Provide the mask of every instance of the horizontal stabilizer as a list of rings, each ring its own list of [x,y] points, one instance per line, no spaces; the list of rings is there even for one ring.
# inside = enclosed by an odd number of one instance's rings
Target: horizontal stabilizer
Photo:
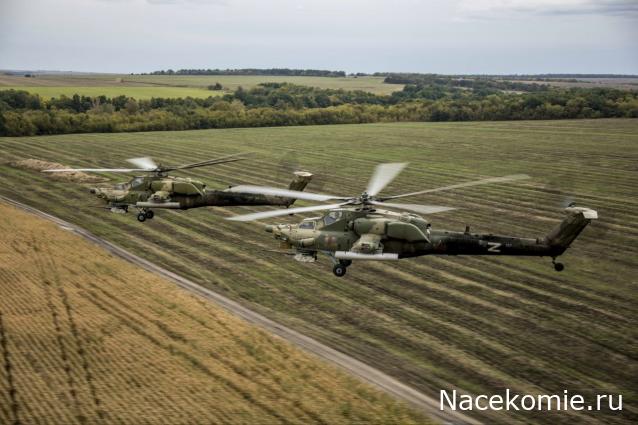
[[[398,254],[394,253],[370,254],[359,253],[351,251],[337,251],[334,255],[336,259],[361,260],[398,260]]]
[[[598,215],[596,211],[592,209],[581,207],[569,207],[565,209],[565,212],[569,214],[577,214],[582,213],[584,218],[589,219],[598,219]]]

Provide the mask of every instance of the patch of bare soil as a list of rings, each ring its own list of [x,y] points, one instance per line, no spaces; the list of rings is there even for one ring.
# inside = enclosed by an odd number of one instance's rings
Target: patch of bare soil
[[[66,172],[45,173],[52,179],[76,182],[81,183],[97,183],[109,181],[107,180],[109,179],[89,174],[79,171],[70,171]],[[53,169],[58,169],[69,168],[62,164],[35,159],[25,159],[10,163],[10,165],[14,167],[38,171]]]

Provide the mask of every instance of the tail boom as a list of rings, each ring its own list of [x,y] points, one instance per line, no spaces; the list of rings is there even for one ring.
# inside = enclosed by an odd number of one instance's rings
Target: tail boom
[[[548,256],[554,258],[564,253],[565,251],[591,221],[598,218],[597,212],[586,208],[570,207],[565,210],[567,217],[544,237],[538,238],[524,238],[500,236],[488,234],[470,234],[469,229],[464,232],[450,232],[432,231],[430,237],[430,243],[421,243],[413,244],[411,249],[405,245],[397,252],[402,252],[401,257],[411,257],[423,255],[498,255],[521,256]],[[392,242],[384,242],[387,251],[392,251]]]

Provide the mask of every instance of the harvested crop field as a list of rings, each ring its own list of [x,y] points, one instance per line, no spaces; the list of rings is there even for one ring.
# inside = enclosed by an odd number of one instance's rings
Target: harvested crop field
[[[143,99],[154,97],[202,97],[215,96],[235,91],[240,86],[246,89],[252,88],[262,83],[287,83],[327,89],[359,90],[382,95],[388,95],[403,88],[403,84],[384,84],[384,77],[323,77],[301,76],[235,75],[132,75],[98,74],[51,75],[43,74],[33,78],[14,76],[0,75],[0,90],[15,88],[39,94],[45,98],[58,97],[62,94],[70,96],[76,93],[88,96],[106,95],[110,97],[122,95]],[[219,82],[223,87],[223,91],[211,91],[206,88]]]
[[[409,202],[453,206],[459,210],[429,217],[434,227],[461,231],[469,223],[471,231],[533,237],[545,235],[562,217],[561,205],[571,200],[599,211],[600,219],[587,228],[562,259],[567,270],[556,274],[547,258],[426,257],[392,263],[354,263],[345,278],[335,278],[325,257],[317,264],[301,264],[271,251],[278,246],[258,223],[231,223],[221,218],[262,208],[212,208],[182,212],[158,211],[155,219],[140,225],[132,215],[111,214],[92,208],[98,203],[79,185],[54,181],[40,173],[0,164],[1,193],[82,226],[99,235],[370,364],[437,398],[439,390],[456,388],[472,394],[497,394],[507,388],[519,393],[561,393],[564,389],[590,397],[598,393],[624,394],[624,412],[473,412],[482,421],[506,423],[633,423],[638,416],[636,376],[638,372],[638,296],[636,276],[637,199],[638,119],[559,121],[456,123],[414,123],[220,130],[122,134],[96,134],[0,139],[0,158],[6,162],[34,158],[75,166],[118,167],[128,158],[150,155],[163,163],[183,163],[244,151],[257,152],[252,160],[179,174],[200,178],[213,187],[244,183],[285,186],[290,178],[285,158],[296,157],[300,167],[316,174],[308,189],[337,194],[354,194],[363,190],[376,163],[388,161],[411,161],[411,165],[383,194],[410,192],[485,177],[519,173],[529,173],[533,179],[513,184],[487,186],[413,198]],[[294,222],[300,218],[284,216],[279,222]]]
[[[108,181],[108,179],[94,174],[90,174],[80,171],[66,171],[49,174],[49,177],[53,179],[81,183],[98,183]],[[14,167],[41,172],[47,170],[70,168],[62,164],[29,158],[12,162],[9,165]]]
[[[70,97],[76,94],[83,96],[96,97],[103,95],[110,98],[121,96],[128,96],[136,99],[167,98],[184,98],[188,97],[199,98],[205,98],[219,96],[224,93],[217,91],[212,91],[201,88],[158,86],[131,86],[127,85],[115,86],[33,86],[16,86],[0,87],[0,90],[6,90],[10,89],[27,91],[33,94],[37,94],[46,99],[55,98],[59,98],[63,95]]]
[[[159,277],[137,268],[54,224],[0,203],[0,397],[0,424],[62,423],[66,424],[99,423],[227,423],[231,424],[280,423],[426,423],[426,419],[357,380],[230,315],[211,303],[189,294]]]

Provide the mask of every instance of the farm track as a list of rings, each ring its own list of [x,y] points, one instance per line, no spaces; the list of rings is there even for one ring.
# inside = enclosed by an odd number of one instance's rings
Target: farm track
[[[629,376],[637,370],[635,269],[636,191],[631,184],[636,160],[636,120],[577,122],[422,124],[382,124],[366,126],[336,126],[113,135],[80,135],[43,138],[0,140],[12,157],[35,157],[73,165],[113,166],[128,158],[164,149],[160,160],[176,163],[244,151],[257,152],[249,162],[198,170],[184,175],[199,178],[213,187],[244,183],[285,186],[291,176],[280,172],[278,156],[295,149],[304,168],[317,174],[309,189],[319,186],[327,193],[359,193],[377,162],[412,160],[412,164],[386,192],[392,194],[451,184],[482,177],[527,172],[532,180],[422,197],[422,202],[462,207],[457,212],[431,217],[435,226],[461,231],[468,222],[474,231],[535,237],[546,234],[561,218],[559,205],[566,196],[573,196],[579,204],[598,209],[601,219],[585,231],[565,256],[568,272],[558,275],[542,259],[478,258],[426,258],[391,264],[355,265],[344,280],[335,280],[323,260],[315,265],[300,265],[267,250],[276,247],[259,224],[237,224],[221,220],[225,216],[264,208],[218,208],[185,212],[160,211],[158,220],[140,225],[131,217],[103,214],[85,204],[96,204],[82,189],[70,184],[55,183],[36,173],[0,166],[0,173],[24,191],[5,188],[2,193],[87,227],[96,234],[170,270],[243,303],[257,311],[370,364],[429,394],[454,386],[475,394],[509,386],[516,391],[562,391],[565,387],[588,395],[594,387],[631,396],[638,393]],[[537,421],[568,421],[563,415],[533,416]],[[625,417],[612,419],[622,424],[638,413],[630,404]],[[504,422],[504,415],[476,415],[481,420]],[[531,416],[511,415],[506,420],[528,422]],[[94,158],[86,157],[86,143],[96,147]],[[576,414],[570,420],[591,421],[591,416]]]
[[[116,255],[144,269],[160,275],[192,293],[214,302],[232,313],[281,337],[301,348],[340,367],[365,381],[374,385],[391,395],[410,404],[431,416],[445,422],[460,423],[479,423],[463,414],[452,412],[441,412],[438,408],[438,401],[427,396],[359,361],[256,313],[221,295],[196,284],[93,235],[79,227],[36,209],[0,195],[0,200],[55,223],[62,228],[80,236]],[[87,300],[104,311],[120,319],[132,330],[153,343],[162,346],[161,342],[145,332],[137,323],[149,322],[149,317],[133,317],[133,314],[142,314],[124,304],[118,305],[108,299],[109,295],[96,285],[92,285],[94,290],[87,294]],[[45,294],[49,299],[48,306],[51,311],[63,362],[67,361],[68,356],[60,325],[57,318],[59,314],[51,301],[51,283],[45,276],[39,276],[45,283]],[[251,400],[250,395],[232,382],[201,366],[203,371],[242,395],[246,399]],[[77,393],[70,366],[66,363],[62,368],[67,371],[69,392],[79,411],[79,403],[76,398]],[[252,400],[257,405],[267,414],[281,423],[290,423],[287,419],[268,406]],[[300,411],[315,423],[326,423],[311,411],[305,411],[301,406]],[[8,364],[4,331],[0,320],[0,328],[5,364]],[[192,363],[197,364],[197,359],[185,352],[180,352],[172,347],[171,352],[189,359]],[[39,258],[37,266],[39,270],[52,269],[51,265]],[[233,368],[230,361],[218,358],[223,363]],[[97,406],[99,402],[93,388],[91,391]],[[168,329],[164,329],[169,335],[174,334]],[[285,394],[279,394],[278,397],[285,398]],[[5,371],[11,369],[5,366]],[[15,393],[10,388],[10,394]]]

